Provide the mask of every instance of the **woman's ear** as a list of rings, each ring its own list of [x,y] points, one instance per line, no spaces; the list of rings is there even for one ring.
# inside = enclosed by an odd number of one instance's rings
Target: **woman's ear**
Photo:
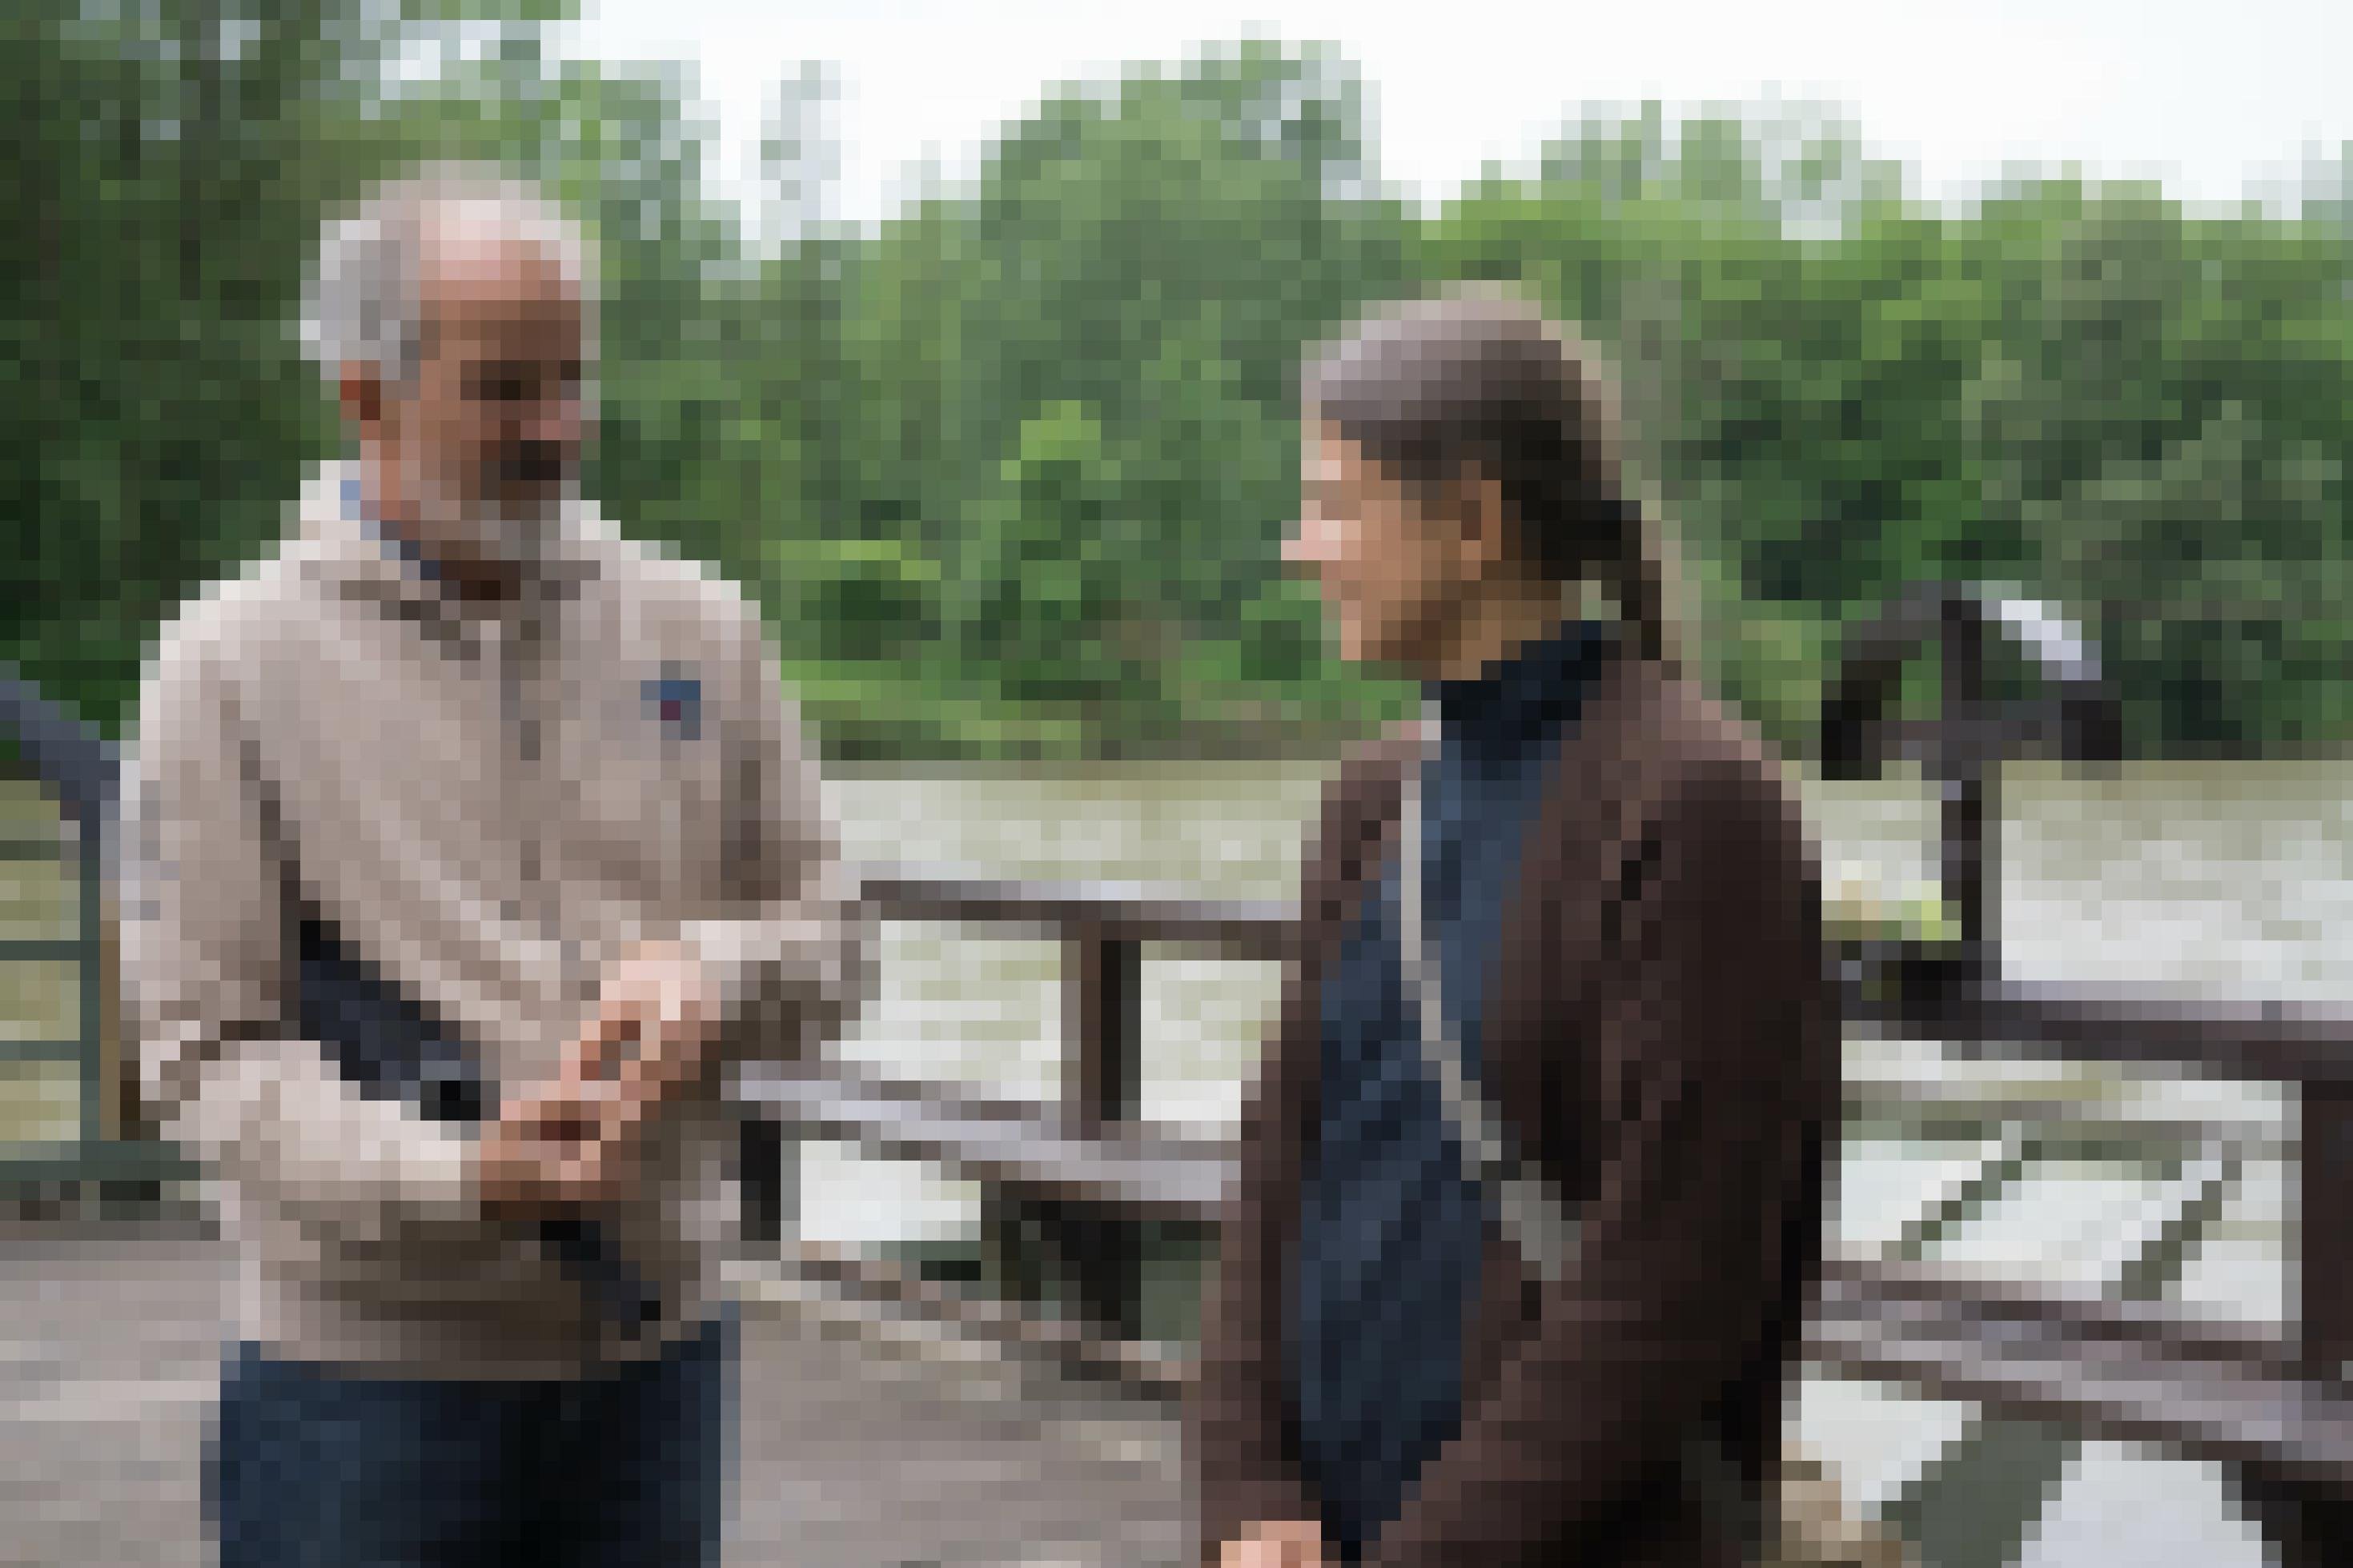
[[[1482,574],[1509,561],[1516,547],[1512,522],[1500,482],[1477,465],[1465,468],[1456,488],[1461,531],[1470,558]]]

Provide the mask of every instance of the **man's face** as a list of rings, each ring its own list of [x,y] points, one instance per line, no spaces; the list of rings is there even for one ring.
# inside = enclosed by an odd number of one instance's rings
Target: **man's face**
[[[1432,514],[1413,493],[1330,425],[1311,426],[1303,447],[1301,516],[1282,547],[1285,563],[1312,574],[1324,599],[1343,659],[1419,666],[1434,657],[1457,616],[1462,590],[1481,564],[1458,521]]]
[[[372,436],[401,468],[399,481],[427,551],[488,564],[519,564],[541,546],[575,489],[588,416],[584,394],[584,315],[579,289],[554,250],[522,237],[455,223],[442,226],[429,238],[421,300],[422,355],[410,384],[386,389]]]

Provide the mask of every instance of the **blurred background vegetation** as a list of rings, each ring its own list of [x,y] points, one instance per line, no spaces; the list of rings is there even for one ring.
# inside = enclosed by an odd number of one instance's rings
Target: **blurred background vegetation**
[[[2188,212],[2155,186],[2044,179],[1991,193],[1967,211],[1927,205],[1835,119],[1776,112],[1669,121],[1657,109],[1566,124],[1530,175],[1489,178],[1433,210],[1385,195],[1345,58],[1326,49],[1244,44],[1052,96],[1004,132],[976,181],[913,199],[879,226],[827,224],[826,73],[784,60],[767,176],[783,237],[760,240],[712,186],[681,73],[559,58],[549,35],[561,6],[283,0],[262,21],[229,0],[20,0],[1,22],[0,510],[7,534],[0,655],[111,728],[124,719],[145,649],[183,597],[269,549],[305,465],[337,450],[333,416],[294,334],[299,288],[322,212],[422,156],[484,156],[543,181],[592,226],[605,277],[603,436],[590,487],[617,521],[743,581],[764,603],[806,715],[836,756],[1251,754],[1322,748],[1397,710],[1406,695],[1328,659],[1312,593],[1279,571],[1279,536],[1296,500],[1297,357],[1368,303],[1459,278],[1523,279],[1619,365],[1643,476],[1679,538],[1691,640],[1710,677],[1781,742],[1802,751],[1837,626],[1916,578],[1951,575],[2015,584],[2084,617],[2124,696],[2136,755],[2340,753],[2353,731],[2345,672],[2353,620],[2343,458],[2353,397],[2352,205],[2317,188],[2291,214]]]

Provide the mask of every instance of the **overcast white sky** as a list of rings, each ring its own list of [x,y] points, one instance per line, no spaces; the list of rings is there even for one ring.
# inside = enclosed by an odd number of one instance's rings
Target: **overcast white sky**
[[[1906,161],[1923,195],[1957,196],[2016,162],[2077,162],[2092,174],[2158,176],[2186,200],[2229,200],[2294,179],[2310,153],[2353,142],[2353,0],[1971,0],[1966,5],[1902,0],[1619,0],[1609,5],[1456,0],[1146,5],[888,0],[849,5],[763,0],[587,0],[573,48],[608,58],[686,61],[721,131],[715,174],[747,181],[769,91],[807,59],[831,63],[841,84],[839,216],[871,220],[895,203],[913,161],[936,155],[952,174],[1055,81],[1111,78],[1126,61],[1180,59],[1204,43],[1253,37],[1335,43],[1366,81],[1377,151],[1385,176],[1434,200],[1493,160],[1523,161],[1581,104],[1630,105],[1655,97],[1680,107],[1768,100],[1828,102],[1850,113],[1875,151]]]

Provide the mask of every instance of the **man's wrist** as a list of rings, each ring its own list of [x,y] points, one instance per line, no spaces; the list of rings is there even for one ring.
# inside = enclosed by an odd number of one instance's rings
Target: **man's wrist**
[[[514,1173],[504,1153],[494,1123],[485,1126],[482,1136],[469,1142],[463,1158],[463,1178],[477,1207],[486,1218],[495,1220],[512,1217],[520,1205]]]
[[[495,1220],[530,1219],[559,1214],[573,1204],[574,1194],[554,1163],[558,1152],[549,1142],[503,1121],[486,1125],[481,1137],[470,1142],[466,1153],[466,1173],[476,1205],[484,1217]]]
[[[754,979],[763,959],[769,956],[776,933],[765,922],[756,920],[720,919],[688,922],[680,928],[674,944],[676,952],[699,968],[702,994],[714,1029],[737,1019],[747,1004]]]

